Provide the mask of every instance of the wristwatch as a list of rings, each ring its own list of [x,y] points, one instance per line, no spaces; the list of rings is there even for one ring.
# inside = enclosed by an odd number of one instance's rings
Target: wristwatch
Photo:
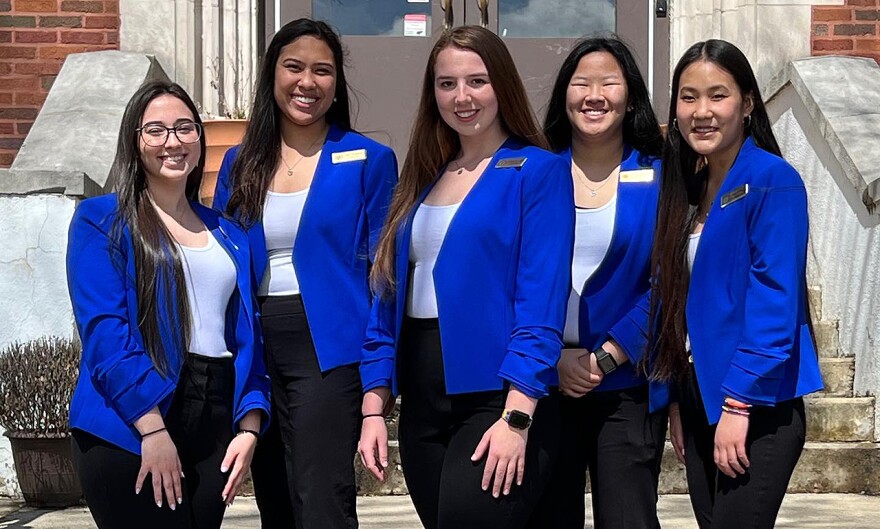
[[[502,414],[502,418],[506,423],[513,428],[521,430],[525,430],[529,428],[532,422],[532,417],[528,414],[518,410],[509,409],[505,409]]]
[[[600,348],[592,352],[596,357],[598,366],[605,376],[607,376],[618,368],[618,365],[613,356],[604,349]]]

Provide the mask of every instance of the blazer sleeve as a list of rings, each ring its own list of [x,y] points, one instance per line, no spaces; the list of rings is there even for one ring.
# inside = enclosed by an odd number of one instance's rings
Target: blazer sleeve
[[[379,152],[376,159],[368,164],[365,180],[364,198],[369,236],[369,248],[370,262],[374,257],[387,213],[394,187],[397,181],[397,160],[393,151],[389,148],[383,148]]]
[[[724,394],[747,403],[772,405],[784,375],[784,366],[795,344],[805,278],[808,219],[806,189],[802,186],[791,186],[756,190],[757,203],[747,221],[748,241],[751,263],[744,310],[745,318],[742,336],[721,387]]]
[[[393,379],[396,354],[395,331],[396,307],[394,298],[384,299],[378,296],[374,296],[362,351],[362,360],[359,368],[364,392],[379,387],[386,387],[393,388]]]
[[[229,186],[233,164],[238,150],[238,145],[227,150],[225,154],[218,174],[212,206],[212,208],[222,213],[224,213],[230,198],[231,191]]]
[[[255,336],[254,356],[251,362],[250,371],[246,380],[237,412],[234,420],[237,427],[239,421],[251,410],[258,409],[264,412],[261,423],[261,434],[266,432],[271,419],[270,406],[270,383],[263,358],[263,350],[262,341]],[[258,321],[253,324],[258,328]]]
[[[526,175],[522,188],[521,238],[517,265],[514,298],[514,324],[506,355],[499,370],[499,376],[513,384],[525,394],[537,398],[547,395],[550,386],[554,383],[556,366],[562,349],[562,332],[570,286],[570,270],[574,233],[574,208],[572,183],[568,166],[561,158],[553,157],[542,174]]]
[[[74,314],[83,345],[82,360],[91,376],[91,383],[126,423],[131,424],[156,406],[173,392],[175,385],[174,381],[159,374],[145,349],[136,322],[129,321],[127,297],[128,281],[124,267],[114,263],[114,257],[121,257],[120,251],[110,237],[108,223],[93,219],[85,213],[89,208],[87,200],[77,208],[70,226],[67,257],[68,285]]]
[[[638,299],[632,308],[616,323],[609,330],[608,335],[622,348],[630,363],[637,365],[644,356],[649,344],[650,286]]]

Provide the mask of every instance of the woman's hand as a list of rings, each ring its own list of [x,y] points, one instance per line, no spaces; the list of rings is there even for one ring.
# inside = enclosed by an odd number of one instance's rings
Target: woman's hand
[[[358,445],[358,452],[364,467],[380,482],[384,482],[387,476],[385,470],[388,466],[388,437],[387,426],[383,416],[371,416],[363,419],[360,439]]]
[[[522,484],[525,467],[525,457],[528,434],[528,430],[522,430],[516,429],[507,424],[503,419],[499,419],[486,431],[471,458],[474,462],[478,461],[488,454],[481,482],[482,490],[487,491],[491,482],[493,496],[497,498],[501,491],[505,496],[509,493],[514,482],[518,485]]]
[[[738,474],[744,474],[750,464],[746,452],[746,440],[749,424],[749,416],[726,412],[722,412],[715,434],[714,461],[721,472],[732,478],[736,478]]]
[[[597,367],[597,372],[592,371],[591,366],[592,355],[585,349],[567,348],[563,350],[557,366],[560,392],[567,396],[575,398],[581,397],[599,385],[603,378],[601,371]]]
[[[175,510],[177,505],[183,502],[181,478],[183,478],[182,466],[175,445],[167,431],[163,430],[156,433],[150,434],[142,440],[141,449],[141,466],[136,481],[135,494],[139,494],[147,474],[151,474],[155,504],[159,507],[163,506],[163,491],[170,509]]]
[[[221,494],[221,498],[228,507],[232,504],[250,467],[258,440],[256,436],[248,431],[240,431],[232,440],[228,446],[220,470],[223,473],[229,472],[226,484]]]
[[[681,421],[679,404],[677,402],[669,403],[668,417],[669,415],[669,424],[670,438],[676,457],[681,464],[685,464],[685,444],[683,430]]]

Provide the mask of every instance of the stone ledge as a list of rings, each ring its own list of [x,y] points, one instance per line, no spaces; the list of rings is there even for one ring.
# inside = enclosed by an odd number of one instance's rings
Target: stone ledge
[[[104,194],[100,186],[85,173],[80,171],[23,170],[17,169],[0,169],[0,195],[19,195],[58,194],[86,198]]]

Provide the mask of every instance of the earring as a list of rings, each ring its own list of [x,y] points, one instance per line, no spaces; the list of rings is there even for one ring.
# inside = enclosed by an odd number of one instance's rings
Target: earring
[[[678,125],[677,118],[673,118],[671,124],[671,128],[674,130],[678,130]]]
[[[752,123],[752,119],[751,115],[747,115],[744,119],[743,121],[744,125],[744,128],[748,129],[751,125]]]
[[[337,99],[335,96],[333,99],[334,104],[336,101],[337,103]]]

